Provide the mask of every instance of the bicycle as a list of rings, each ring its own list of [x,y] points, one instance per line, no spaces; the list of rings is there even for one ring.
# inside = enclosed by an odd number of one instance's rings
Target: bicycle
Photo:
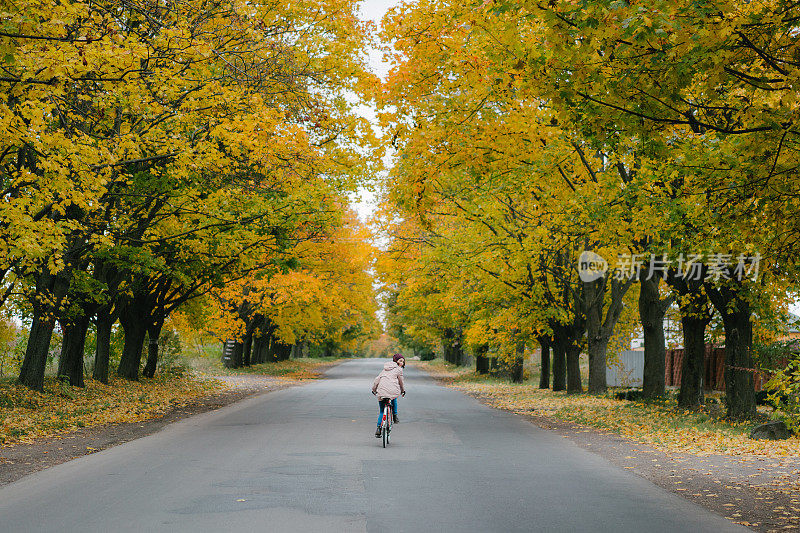
[[[380,401],[383,406],[383,411],[381,423],[381,432],[382,444],[385,449],[390,440],[390,436],[393,418],[393,414],[391,406],[392,400],[388,398],[381,398]]]

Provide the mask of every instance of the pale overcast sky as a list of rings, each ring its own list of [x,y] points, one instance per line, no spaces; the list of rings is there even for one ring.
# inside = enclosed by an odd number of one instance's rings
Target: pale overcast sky
[[[389,8],[400,2],[389,0],[365,0],[359,3],[361,18],[365,20],[372,20],[378,28],[381,20]],[[361,198],[359,202],[353,201],[352,203],[360,218],[364,221],[372,214],[375,208],[375,196],[369,191],[362,189],[358,192]],[[382,52],[375,49],[371,49],[367,51],[369,59],[369,63],[372,70],[383,79],[386,75],[389,69],[389,64],[382,61]],[[376,125],[375,111],[372,107],[362,106],[360,110],[361,114]],[[388,158],[385,160],[388,165],[389,160]]]
[[[381,20],[389,8],[398,4],[400,2],[393,0],[363,0],[359,5],[362,19],[367,20],[372,20],[378,28]],[[388,69],[388,65],[382,61],[382,52],[375,50],[369,51],[370,63],[374,71],[382,78],[384,78]]]

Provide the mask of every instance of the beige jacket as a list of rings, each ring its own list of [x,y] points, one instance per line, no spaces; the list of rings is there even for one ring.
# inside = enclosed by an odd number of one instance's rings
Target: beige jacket
[[[376,377],[373,383],[372,390],[380,398],[387,398],[392,399],[396,398],[405,392],[403,378],[403,369],[393,361],[385,363],[383,371]]]

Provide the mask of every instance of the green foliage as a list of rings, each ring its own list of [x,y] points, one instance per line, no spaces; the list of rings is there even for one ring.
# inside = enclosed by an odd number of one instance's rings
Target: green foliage
[[[789,429],[795,433],[800,434],[800,356],[795,355],[786,365],[775,372],[764,388],[770,392],[768,398],[773,404],[779,417],[783,419]]]
[[[767,399],[774,407],[776,415],[784,421],[790,429],[796,433],[800,433],[800,356],[797,352],[797,339],[792,339],[764,344],[754,344],[754,359],[757,367],[771,374],[769,381],[764,385],[764,390],[768,392]]]
[[[112,329],[110,345],[110,364],[112,368],[119,364],[120,359],[124,345],[124,332],[121,326],[115,325]]]
[[[73,400],[76,398],[72,390],[69,377],[60,375],[57,378],[57,384],[58,382],[57,390],[59,395],[68,399]]]
[[[158,340],[159,346],[159,364],[163,371],[182,372],[184,367],[181,357],[183,350],[182,342],[179,334],[175,331],[171,329],[165,329]]]
[[[797,340],[786,340],[784,341],[777,341],[764,344],[762,343],[754,344],[753,351],[754,361],[758,367],[766,371],[775,371],[785,367],[787,362],[795,356],[798,342]]]
[[[436,358],[436,354],[432,350],[428,349],[422,349],[419,356],[421,361],[432,361]]]
[[[17,328],[15,324],[9,320],[0,317],[0,378],[6,375],[12,375],[18,372],[27,342],[27,336],[25,331]]]

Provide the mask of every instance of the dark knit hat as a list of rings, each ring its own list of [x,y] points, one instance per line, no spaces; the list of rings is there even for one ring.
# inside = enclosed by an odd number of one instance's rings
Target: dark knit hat
[[[393,362],[397,363],[399,359],[404,359],[404,356],[398,353],[397,353],[392,357]]]

